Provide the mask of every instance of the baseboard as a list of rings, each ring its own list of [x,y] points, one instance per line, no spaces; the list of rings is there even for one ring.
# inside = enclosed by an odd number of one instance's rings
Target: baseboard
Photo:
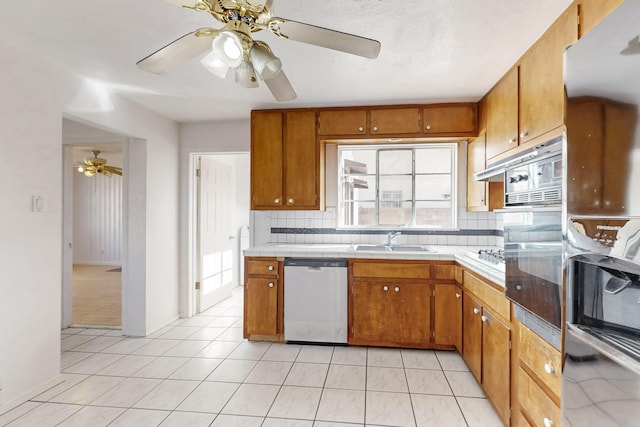
[[[31,399],[43,393],[51,388],[56,386],[64,381],[64,378],[59,374],[53,378],[33,388],[19,396],[10,400],[6,402],[0,402],[0,416],[5,413],[21,405]],[[3,393],[6,390],[2,390]]]

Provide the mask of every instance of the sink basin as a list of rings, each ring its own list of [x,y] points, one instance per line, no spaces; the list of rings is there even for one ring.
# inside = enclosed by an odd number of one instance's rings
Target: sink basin
[[[393,245],[389,246],[385,245],[358,245],[355,247],[356,251],[369,251],[392,252],[434,252],[433,249],[428,246],[420,245]]]

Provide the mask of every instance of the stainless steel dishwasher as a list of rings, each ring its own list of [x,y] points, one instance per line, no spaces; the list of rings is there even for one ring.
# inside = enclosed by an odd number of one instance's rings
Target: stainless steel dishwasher
[[[347,343],[348,313],[347,305],[348,295],[347,272],[347,260],[331,258],[285,258],[284,265],[284,335],[286,340],[292,342]]]

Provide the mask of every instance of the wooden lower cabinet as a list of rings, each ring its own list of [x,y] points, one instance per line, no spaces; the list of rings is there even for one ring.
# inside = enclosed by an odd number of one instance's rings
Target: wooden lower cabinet
[[[437,283],[433,285],[434,289],[433,293],[434,297],[433,318],[433,337],[435,345],[447,345],[454,346],[458,352],[462,352],[462,309],[463,305],[462,296],[462,290],[455,284],[445,284]]]
[[[510,379],[511,355],[511,330],[509,324],[499,319],[490,307],[465,290],[463,298],[463,359],[493,405],[504,425],[510,425],[511,395]],[[474,288],[479,286],[477,277],[471,276]],[[493,295],[493,288],[489,288],[485,296]]]
[[[545,393],[531,376],[520,367],[518,374],[518,398],[520,405],[520,412],[526,420],[528,424],[523,424],[536,427],[561,426],[561,410],[551,398]]]
[[[358,279],[352,285],[352,331],[351,338],[352,343],[385,346],[399,346],[422,347],[429,343],[430,325],[430,288],[428,284],[405,282],[407,281],[370,280]]]
[[[283,301],[281,264],[276,258],[256,257],[245,257],[244,308],[244,338],[256,340],[271,340],[280,341],[283,337]]]

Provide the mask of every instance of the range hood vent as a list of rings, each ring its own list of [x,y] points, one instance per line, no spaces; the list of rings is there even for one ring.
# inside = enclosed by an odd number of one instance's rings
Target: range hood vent
[[[512,156],[507,157],[491,164],[483,171],[474,174],[474,180],[478,181],[497,182],[504,182],[504,171],[518,165],[528,163],[532,161],[542,159],[561,153],[563,137],[560,136],[545,143],[537,145],[525,151],[520,151]]]

